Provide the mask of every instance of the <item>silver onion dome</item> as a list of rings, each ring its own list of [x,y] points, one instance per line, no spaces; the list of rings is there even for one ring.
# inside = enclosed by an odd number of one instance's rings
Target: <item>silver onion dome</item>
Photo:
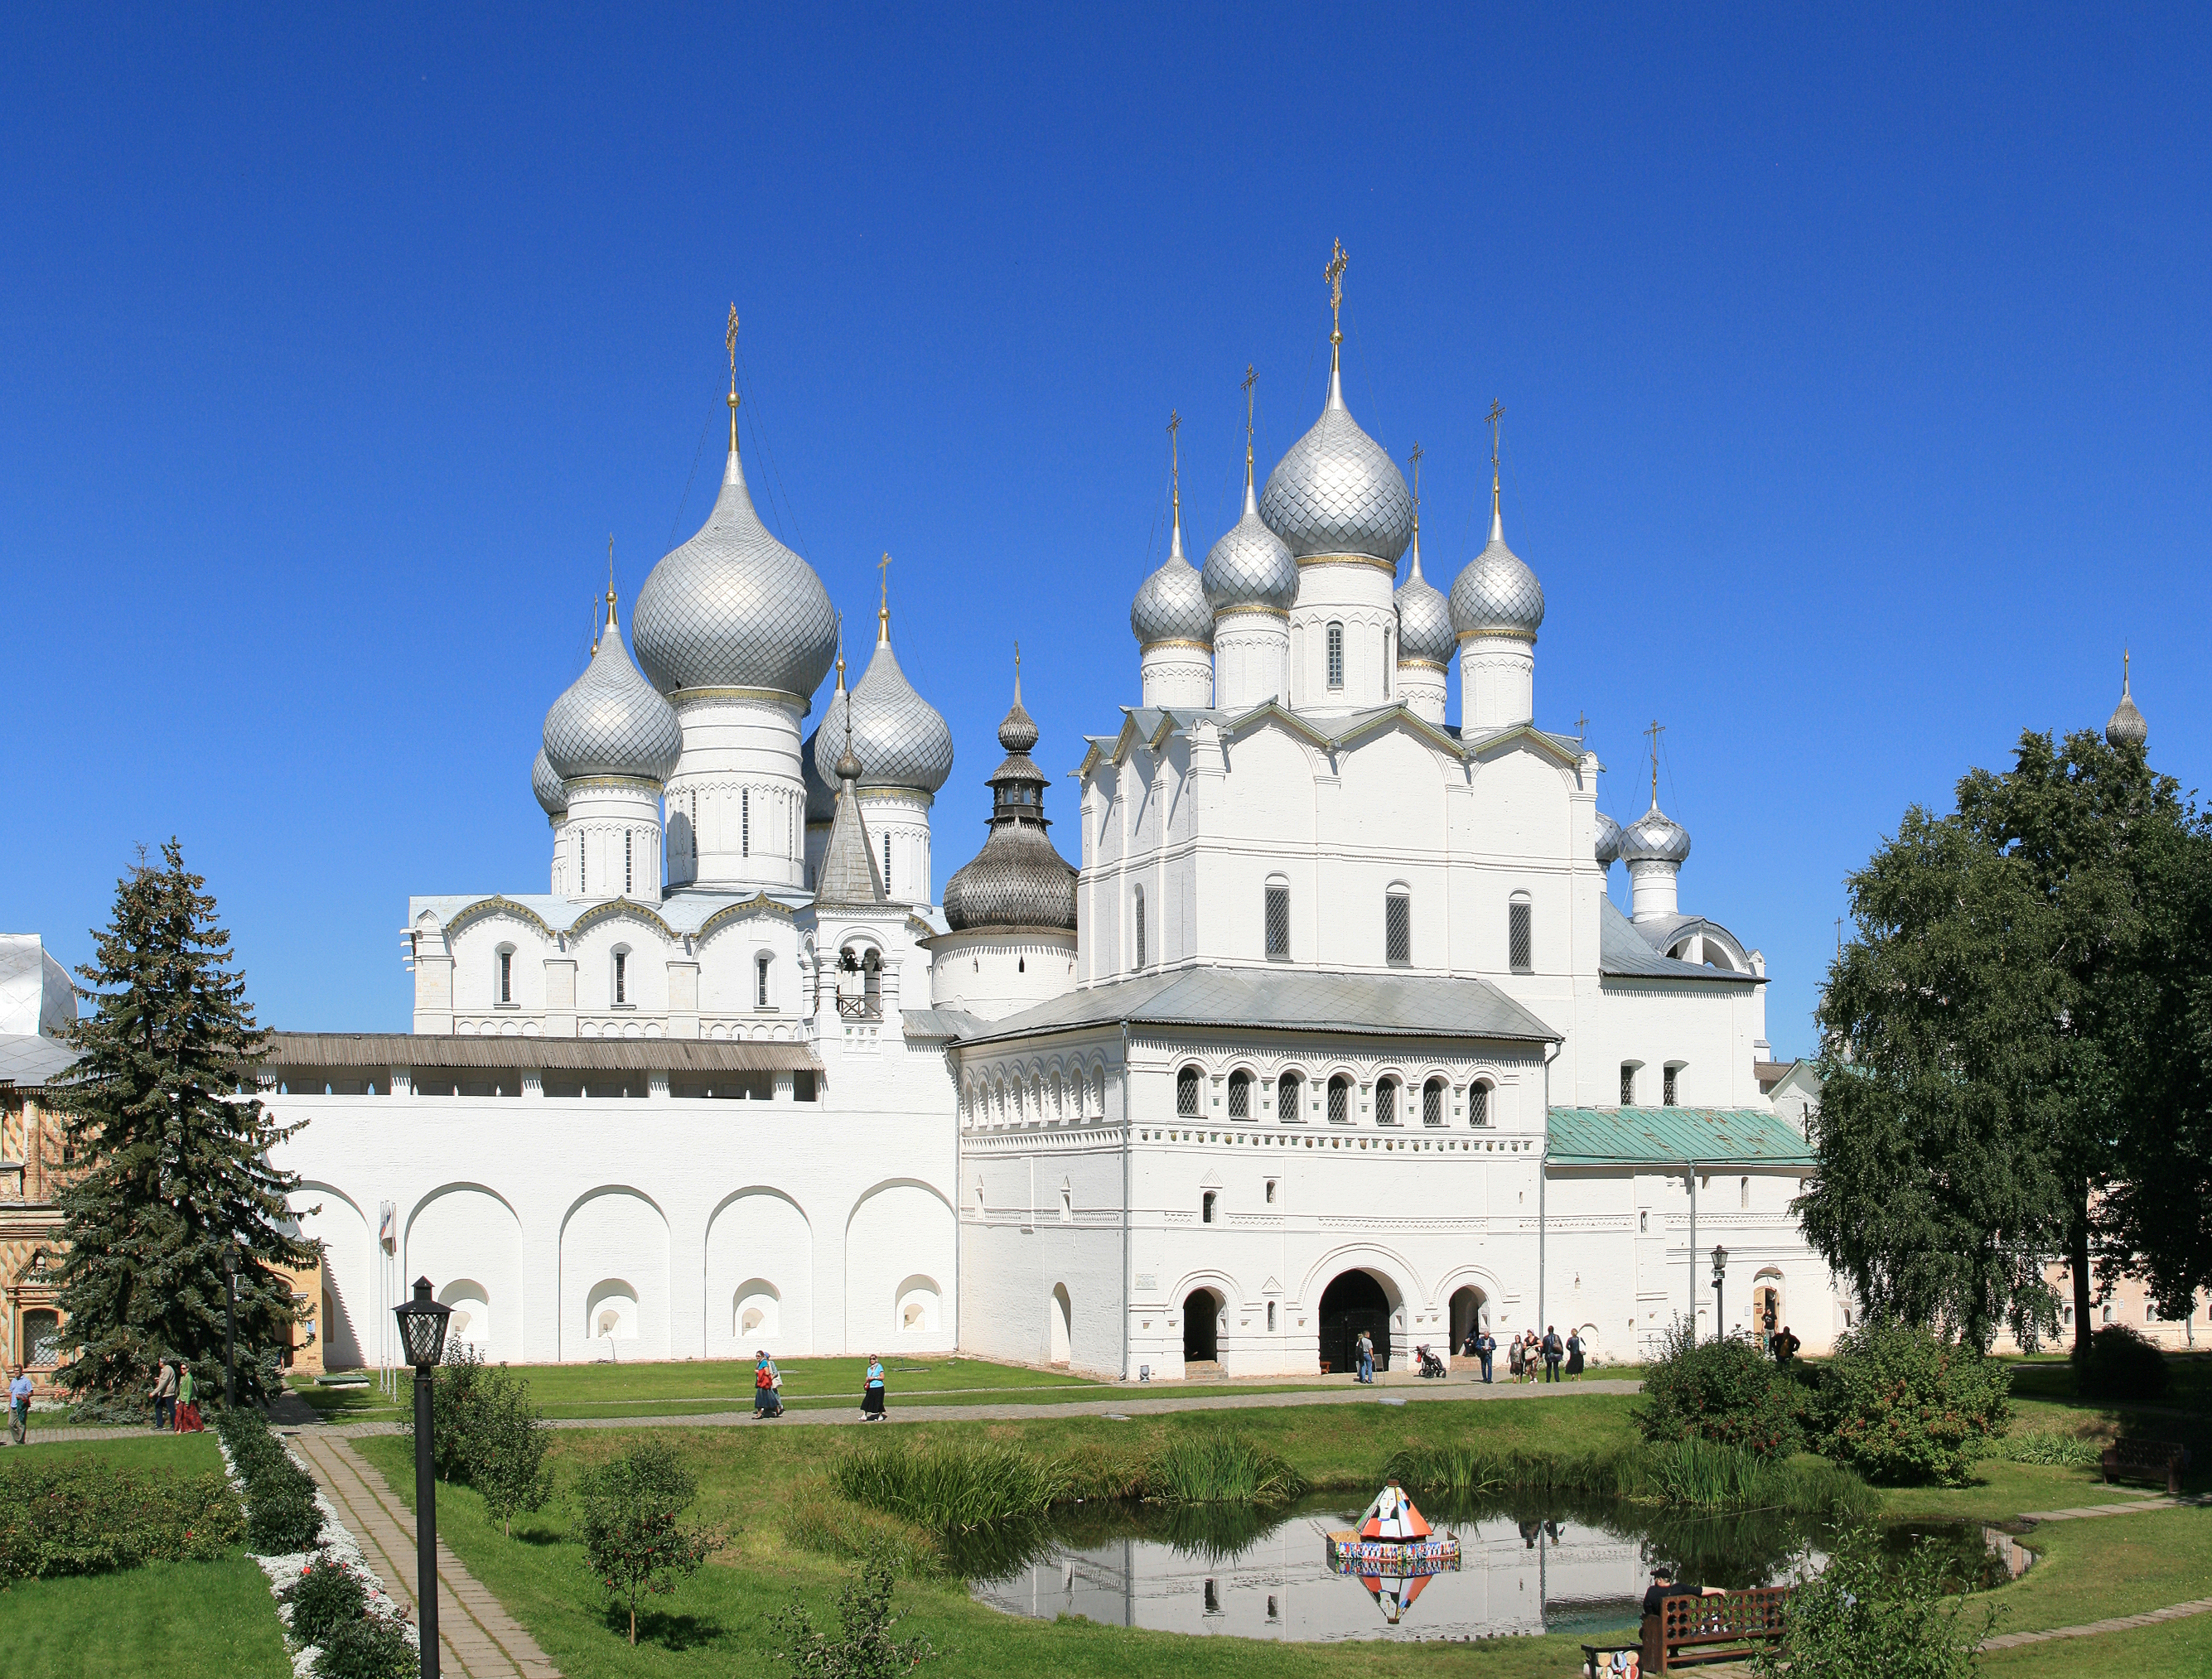
[[[995,927],[1074,930],[1077,926],[1077,870],[1064,860],[1048,840],[1042,807],[1046,779],[1027,755],[1039,732],[1021,703],[1018,671],[1013,705],[999,731],[1000,743],[1009,756],[988,780],[995,796],[989,834],[981,852],[946,882],[943,906],[948,924],[955,930]]]
[[[655,686],[666,694],[690,688],[734,688],[765,689],[809,700],[830,668],[836,652],[836,617],[823,583],[807,564],[769,533],[757,516],[744,481],[733,431],[723,487],[704,526],[655,565],[639,595],[632,627],[639,660]]]
[[[1655,801],[1650,811],[1622,830],[1618,856],[1624,862],[1660,861],[1679,864],[1686,860],[1691,850],[1691,840],[1686,830],[1660,810]]]
[[[2124,654],[2124,694],[2105,728],[2107,743],[2116,749],[2125,748],[2142,749],[2148,741],[2148,722],[2132,700],[2128,655]]]
[[[531,774],[532,791],[542,808],[550,818],[564,815],[567,809],[567,794],[562,778],[553,768],[542,745],[533,762]]]
[[[1449,594],[1451,615],[1456,634],[1511,635],[1534,641],[1544,617],[1545,603],[1542,588],[1530,568],[1508,549],[1502,534],[1502,518],[1494,505],[1492,530],[1487,545],[1461,573]]]
[[[842,735],[844,695],[842,685],[826,710],[823,723],[805,739],[799,758],[805,795],[805,819],[808,824],[828,823],[834,819],[836,795],[836,787],[825,779],[816,758],[823,730],[834,718],[836,725],[832,736]]]
[[[1625,842],[1624,829],[1609,814],[1601,810],[1597,814],[1597,825],[1595,851],[1595,858],[1601,868],[1607,868],[1620,858]]]
[[[641,675],[623,645],[610,593],[607,621],[594,656],[584,673],[553,703],[543,728],[544,758],[563,780],[586,776],[623,776],[664,783],[675,767],[682,749],[681,729],[672,706]]]
[[[1417,529],[1409,549],[1411,561],[1407,580],[1395,593],[1399,625],[1399,658],[1401,662],[1413,660],[1448,666],[1456,647],[1456,639],[1447,597],[1425,579],[1421,567]]]
[[[1169,559],[1141,583],[1132,604],[1130,621],[1133,635],[1141,647],[1169,641],[1187,641],[1210,647],[1212,640],[1212,614],[1200,573],[1184,556],[1178,515],[1174,527]]]
[[[1215,612],[1261,607],[1286,613],[1296,599],[1298,580],[1297,564],[1289,549],[1261,518],[1249,472],[1249,462],[1243,512],[1237,524],[1215,543],[1207,555],[1200,578],[1206,599]]]
[[[954,753],[950,730],[940,714],[915,691],[902,673],[890,643],[887,611],[879,618],[879,637],[867,670],[848,695],[832,695],[833,711],[816,736],[817,755],[825,735],[844,750],[845,711],[850,708],[851,748],[865,767],[856,785],[863,790],[917,791],[933,794],[942,786],[952,767]],[[835,775],[835,762],[817,761],[813,766],[816,777],[828,788]]]
[[[1358,427],[1344,406],[1340,375],[1333,368],[1327,403],[1317,422],[1287,452],[1271,475],[1259,504],[1259,514],[1297,560],[1338,554],[1363,556],[1395,565],[1405,550],[1414,524],[1412,498],[1402,476],[1386,452]]]

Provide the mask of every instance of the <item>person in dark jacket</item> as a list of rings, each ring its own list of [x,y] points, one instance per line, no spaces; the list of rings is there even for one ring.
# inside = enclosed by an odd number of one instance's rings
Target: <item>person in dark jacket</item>
[[[1480,1361],[1481,1382],[1490,1385],[1493,1379],[1493,1362],[1496,1349],[1495,1340],[1486,1328],[1479,1328],[1473,1342],[1473,1350]]]
[[[1661,1615],[1663,1601],[1668,1597],[1723,1595],[1721,1588],[1705,1586],[1676,1582],[1673,1569],[1662,1566],[1653,1570],[1651,1585],[1644,1597],[1642,1612],[1646,1615]]]
[[[1560,1379],[1560,1365],[1565,1354],[1565,1347],[1554,1327],[1548,1324],[1541,1343],[1542,1355],[1545,1367],[1544,1379],[1547,1383],[1557,1383]]]
[[[1770,1347],[1777,1365],[1787,1368],[1802,1343],[1794,1335],[1788,1325],[1784,1324],[1770,1337]]]
[[[1565,1375],[1571,1379],[1581,1380],[1585,1366],[1585,1346],[1578,1332],[1571,1332],[1565,1343],[1567,1356]]]

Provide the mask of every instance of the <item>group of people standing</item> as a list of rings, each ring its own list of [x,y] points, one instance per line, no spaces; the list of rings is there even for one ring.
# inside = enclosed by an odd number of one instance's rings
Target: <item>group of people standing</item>
[[[1510,1380],[1517,1383],[1539,1379],[1555,1383],[1562,1379],[1562,1365],[1565,1377],[1580,1379],[1585,1369],[1587,1347],[1577,1331],[1562,1339],[1553,1326],[1548,1325],[1540,1339],[1532,1329],[1517,1337],[1508,1336],[1506,1345]],[[1498,1343],[1486,1327],[1479,1324],[1467,1339],[1465,1353],[1480,1360],[1482,1382],[1492,1384]]]
[[[161,1361],[151,1394],[155,1407],[155,1426],[157,1431],[204,1432],[204,1427],[197,1397],[196,1380],[190,1366],[181,1359]]]

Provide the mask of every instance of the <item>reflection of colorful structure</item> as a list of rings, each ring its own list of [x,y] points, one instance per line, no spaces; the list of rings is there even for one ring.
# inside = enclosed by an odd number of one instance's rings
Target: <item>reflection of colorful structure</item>
[[[1388,1623],[1395,1626],[1435,1575],[1461,1567],[1461,1543],[1455,1536],[1436,1533],[1399,1485],[1392,1481],[1382,1488],[1354,1529],[1334,1531],[1328,1535],[1328,1563],[1332,1572],[1356,1575],[1382,1610]]]

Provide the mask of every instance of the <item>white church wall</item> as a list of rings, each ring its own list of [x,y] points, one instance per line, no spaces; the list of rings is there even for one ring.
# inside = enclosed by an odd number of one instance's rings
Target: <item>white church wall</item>
[[[708,1358],[748,1358],[762,1348],[776,1355],[796,1356],[811,1353],[816,1318],[813,1279],[816,1238],[805,1210],[791,1195],[781,1190],[754,1185],[735,1192],[719,1203],[710,1215],[706,1241],[705,1349]]]
[[[951,1300],[955,1281],[957,1245],[954,1214],[940,1188],[910,1181],[890,1181],[872,1187],[854,1208],[845,1230],[846,1332],[848,1342],[861,1351],[914,1352],[948,1349],[957,1343]]]
[[[562,1224],[560,1252],[561,1349],[562,1357],[665,1358],[670,1355],[670,1284],[668,1224],[662,1209],[645,1196],[624,1185],[607,1185],[592,1190],[568,1211]]]
[[[402,1209],[404,1246],[399,1267],[403,1288],[416,1276],[429,1276],[435,1288],[465,1278],[477,1283],[492,1318],[493,1334],[484,1355],[495,1361],[525,1357],[522,1328],[526,1305],[520,1227],[513,1208],[501,1196],[474,1182],[445,1183]]]
[[[364,1209],[333,1185],[309,1181],[289,1197],[304,1238],[323,1243],[325,1300],[309,1303],[317,1323],[326,1370],[356,1369],[372,1360],[380,1340],[380,1314],[398,1302],[385,1300],[380,1287],[378,1252],[374,1233],[375,1205]]]

